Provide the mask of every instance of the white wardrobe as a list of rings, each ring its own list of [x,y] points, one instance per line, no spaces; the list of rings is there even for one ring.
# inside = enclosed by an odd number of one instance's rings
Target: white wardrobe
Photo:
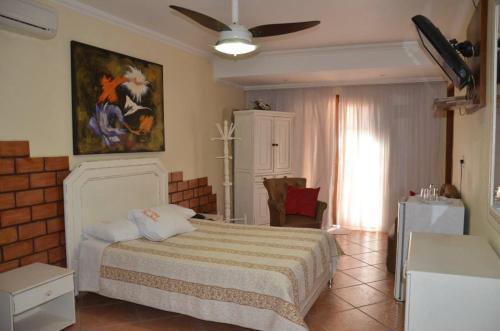
[[[242,218],[246,216],[247,224],[270,225],[270,219],[267,201],[268,197],[267,191],[263,184],[263,178],[274,178],[288,176],[292,176],[292,152],[291,143],[293,132],[293,124],[294,114],[286,112],[253,110],[234,111],[235,136],[242,139],[234,142],[234,218]]]

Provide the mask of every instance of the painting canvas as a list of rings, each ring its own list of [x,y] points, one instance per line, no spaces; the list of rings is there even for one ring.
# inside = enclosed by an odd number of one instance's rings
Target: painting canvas
[[[73,121],[73,143],[74,155],[89,154],[143,152],[165,151],[163,95],[163,67],[160,65],[78,42],[72,40],[71,47]]]

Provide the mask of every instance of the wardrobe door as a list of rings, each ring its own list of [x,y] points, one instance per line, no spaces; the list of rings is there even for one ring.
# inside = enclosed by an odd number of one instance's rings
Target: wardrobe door
[[[269,116],[256,116],[254,126],[254,174],[269,174],[273,172],[273,118]]]
[[[273,143],[274,172],[275,174],[288,173],[292,171],[291,158],[292,118],[288,117],[275,117],[274,122]]]

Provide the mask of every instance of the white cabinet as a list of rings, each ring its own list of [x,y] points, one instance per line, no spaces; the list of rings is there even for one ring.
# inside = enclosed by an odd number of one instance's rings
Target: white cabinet
[[[473,330],[490,331],[500,331],[500,259],[489,244],[486,238],[468,235],[464,236],[413,232],[411,236],[407,268],[407,278],[405,316],[405,331],[451,330],[456,331],[469,331]]]
[[[235,218],[242,218],[246,216],[248,224],[268,225],[270,222],[269,211],[267,203],[268,195],[263,183],[264,178],[292,176],[292,149],[291,142],[293,134],[293,122],[294,114],[285,112],[252,110],[234,112],[235,136],[242,139],[234,141],[234,202]]]
[[[0,274],[0,330],[11,331],[31,330],[48,331],[61,330],[75,323],[75,314],[74,291],[73,272],[67,269],[40,263],[36,263],[16,269]]]

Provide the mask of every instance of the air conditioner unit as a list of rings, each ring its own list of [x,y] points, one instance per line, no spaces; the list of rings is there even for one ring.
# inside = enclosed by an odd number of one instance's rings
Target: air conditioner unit
[[[7,30],[43,39],[49,39],[55,37],[58,25],[58,16],[56,11],[49,7],[30,0],[0,0],[0,27]]]

